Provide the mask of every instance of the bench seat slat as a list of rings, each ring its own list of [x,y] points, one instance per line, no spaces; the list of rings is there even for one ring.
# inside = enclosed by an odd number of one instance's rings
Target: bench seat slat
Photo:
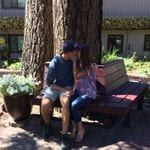
[[[137,82],[131,82],[129,81],[123,84],[118,88],[111,92],[110,95],[114,95],[121,94],[128,92],[128,88],[136,87],[138,85]]]

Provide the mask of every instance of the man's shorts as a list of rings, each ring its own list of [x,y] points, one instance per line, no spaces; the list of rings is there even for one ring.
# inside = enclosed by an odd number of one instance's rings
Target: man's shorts
[[[42,97],[47,98],[53,101],[56,101],[57,99],[66,95],[66,93],[58,91],[50,87],[47,87],[47,88],[44,93],[44,96]],[[72,88],[70,87],[65,87],[68,88]]]

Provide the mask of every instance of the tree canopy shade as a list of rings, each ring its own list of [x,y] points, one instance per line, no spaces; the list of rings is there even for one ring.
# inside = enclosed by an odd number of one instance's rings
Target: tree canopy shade
[[[88,44],[90,48],[90,56],[92,61],[96,62],[100,62],[101,46],[101,36],[102,14],[102,8],[103,0],[37,0],[26,0],[25,17],[24,40],[24,46],[22,56],[22,62],[23,66],[22,71],[23,75],[31,74],[34,78],[35,77],[39,80],[43,81],[43,77],[44,65],[45,61],[49,60],[54,54],[61,51],[62,44],[66,40],[71,39]]]

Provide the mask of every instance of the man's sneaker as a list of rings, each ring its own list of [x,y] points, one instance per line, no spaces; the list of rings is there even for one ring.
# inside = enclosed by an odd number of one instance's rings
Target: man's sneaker
[[[71,150],[70,141],[70,140],[67,134],[62,134],[61,148],[63,150]]]
[[[50,132],[51,132],[50,128],[51,128],[50,124],[45,124],[43,129],[42,133],[44,140],[48,140],[50,137]]]

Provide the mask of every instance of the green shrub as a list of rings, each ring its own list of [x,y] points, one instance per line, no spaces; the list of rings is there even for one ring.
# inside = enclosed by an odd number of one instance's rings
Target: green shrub
[[[21,63],[20,62],[16,62],[16,63],[11,64],[8,68],[16,70],[21,70]]]
[[[127,71],[131,71],[133,68],[133,64],[134,62],[132,58],[124,58],[124,61]]]
[[[114,50],[111,52],[109,52],[105,50],[105,51],[102,52],[102,63],[104,63],[118,59],[119,57],[117,54],[118,50]]]
[[[145,60],[147,59],[139,60],[137,56],[136,57],[136,52],[134,52],[132,57],[119,57],[117,53],[117,50],[113,50],[112,52],[104,51],[102,53],[102,63],[104,63],[118,59],[123,59],[128,73],[129,71],[134,73],[134,71],[140,75],[143,75],[150,76],[150,65],[149,61]]]
[[[145,61],[142,61],[138,62],[139,64],[138,68],[140,73],[150,77],[150,63],[148,61],[146,62],[147,61],[143,62]]]
[[[21,63],[19,59],[16,59],[12,60],[0,61],[0,68],[4,68],[17,70],[21,70]]]
[[[135,62],[137,61],[136,53],[134,52],[132,57],[129,57],[129,56],[125,58],[124,59],[123,57],[124,61],[127,71],[131,71],[135,66]]]
[[[102,29],[105,30],[149,30],[150,28],[150,18],[148,17],[136,17],[138,18],[132,17],[125,18],[115,17],[104,17],[103,20]]]

